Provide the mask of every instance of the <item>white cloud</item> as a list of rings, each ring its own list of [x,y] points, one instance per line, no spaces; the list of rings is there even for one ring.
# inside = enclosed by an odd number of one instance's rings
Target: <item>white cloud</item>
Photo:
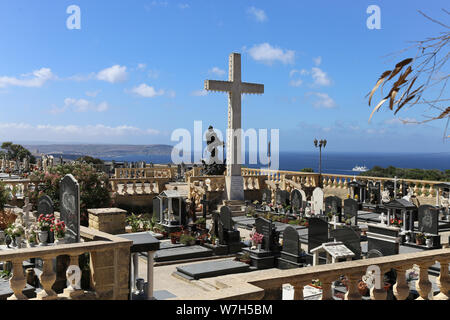
[[[255,45],[247,51],[253,59],[270,65],[275,61],[279,61],[285,64],[292,64],[294,61],[295,52],[292,50],[284,50],[280,48],[273,47],[268,43],[261,43],[263,44]]]
[[[177,6],[181,9],[186,9],[190,7],[190,5],[186,3],[181,3]]]
[[[25,74],[21,75],[22,78],[3,76],[0,77],[0,88],[3,88],[9,86],[32,87],[42,87],[47,81],[57,78],[52,72],[50,68],[43,68],[34,71],[30,74]]]
[[[135,135],[157,135],[161,133],[159,131],[151,128],[143,129],[127,125],[122,125],[114,127],[101,124],[80,126],[76,125],[51,125],[47,124],[33,125],[25,123],[0,123],[0,134],[10,139],[11,138],[25,140],[23,139],[30,140],[28,139],[36,140],[36,138],[44,140],[73,140],[75,135],[77,139],[105,137],[113,137]]]
[[[194,91],[192,92],[191,95],[196,96],[205,96],[209,93],[207,91],[203,89],[204,90],[200,90]]]
[[[90,97],[96,97],[101,91],[102,90],[98,90],[94,91],[89,91],[85,92],[86,95]]]
[[[148,77],[153,79],[157,79],[159,76],[159,71],[155,70],[149,70],[148,73]]]
[[[320,86],[328,86],[331,84],[331,80],[328,76],[326,72],[317,67],[313,67],[311,70],[312,77],[314,81],[314,84]]]
[[[137,67],[137,70],[143,70],[148,66],[144,63],[139,63]]]
[[[223,70],[217,67],[213,67],[213,68],[209,70],[209,72],[214,74],[218,76],[222,76],[225,75],[226,71]]]
[[[322,57],[321,56],[317,56],[319,57],[313,58],[313,61],[316,66],[320,66],[320,65],[322,61]]]
[[[303,83],[304,82],[300,79],[296,79],[298,80],[292,80],[290,81],[290,85],[294,87],[298,87],[302,85]]]
[[[327,93],[314,92],[310,92],[306,94],[309,95],[311,95],[316,97],[316,99],[313,103],[314,107],[319,108],[332,108],[336,107],[336,103],[335,102]]]
[[[105,69],[101,71],[97,74],[97,79],[100,80],[112,83],[122,82],[126,80],[127,78],[127,70],[126,72],[127,67],[125,66],[115,65],[113,66]]]
[[[64,112],[69,109],[73,109],[73,111],[78,112],[85,112],[90,111],[103,112],[109,109],[109,106],[107,102],[102,102],[98,104],[92,102],[85,99],[66,98],[64,101],[64,104],[62,108],[55,107],[49,111],[51,112],[49,113],[56,114]]]
[[[256,8],[252,6],[247,11],[247,13],[251,15],[259,22],[263,22],[267,20],[267,16],[264,10]]]
[[[164,90],[161,89],[161,90],[156,91],[153,86],[148,86],[148,85],[144,83],[134,88],[130,91],[138,95],[143,97],[150,98],[162,95],[164,94]]]

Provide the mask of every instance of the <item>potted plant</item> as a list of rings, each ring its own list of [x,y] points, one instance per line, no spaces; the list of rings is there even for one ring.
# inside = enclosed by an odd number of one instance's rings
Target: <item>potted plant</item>
[[[170,233],[169,236],[171,240],[171,243],[174,244],[175,244],[180,240],[181,232],[172,232],[174,233]]]
[[[252,243],[253,244],[252,248],[257,247],[258,251],[261,250],[261,246],[262,242],[264,236],[261,234],[257,232],[254,232],[251,237]]]
[[[52,231],[54,233],[55,241],[55,245],[62,244],[64,244],[64,240],[66,228],[64,221],[56,220],[52,225],[50,231]]]
[[[54,220],[54,216],[51,214],[46,214],[48,215],[41,214],[38,218],[38,230],[39,228],[38,237],[40,244],[40,245],[44,245],[47,243],[50,229],[52,224]]]
[[[247,252],[246,252],[241,255],[240,255],[238,259],[239,261],[244,263],[249,264],[251,263],[250,254]]]
[[[21,248],[22,241],[25,234],[25,230],[23,226],[19,223],[14,222],[14,223],[9,226],[6,232],[13,240],[13,245],[18,246],[16,247]]]
[[[198,219],[197,219],[195,223],[198,229],[202,229],[201,230],[206,228],[206,219],[202,217]]]
[[[401,227],[403,224],[402,220],[397,218],[391,218],[390,220],[390,224],[395,226],[397,227]]]
[[[130,226],[131,226],[133,234],[135,232],[136,232],[140,231],[141,225],[141,220],[138,216],[133,213],[125,219],[125,222]]]
[[[419,245],[423,245],[425,242],[425,235],[423,233],[419,232],[420,233],[416,233],[416,244]]]
[[[194,245],[196,240],[195,237],[192,236],[188,234],[182,234],[180,237],[180,243],[187,245],[187,246]]]

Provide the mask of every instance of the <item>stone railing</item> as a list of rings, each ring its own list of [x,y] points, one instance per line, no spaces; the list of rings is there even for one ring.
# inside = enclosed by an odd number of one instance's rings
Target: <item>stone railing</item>
[[[177,167],[163,168],[154,167],[152,168],[115,168],[115,178],[171,178],[175,177],[177,171]]]
[[[198,205],[200,202],[203,196],[207,192],[223,192],[225,189],[225,176],[192,176],[187,178],[187,182],[189,187],[189,191],[188,198],[190,199],[194,198],[195,203]]]
[[[6,250],[0,251],[0,261],[12,262],[12,276],[9,282],[13,294],[7,300],[24,300],[28,299],[22,292],[27,282],[23,268],[23,262],[32,258],[40,258],[43,262],[42,273],[39,278],[43,290],[37,293],[36,300],[79,299],[100,299],[127,300],[129,295],[129,288],[130,249],[132,241],[81,226],[81,235],[85,242],[52,246],[43,246],[14,250]],[[72,276],[69,271],[70,266],[79,266],[78,257],[85,253],[90,253],[91,288],[94,292],[85,292],[79,288],[79,278],[62,292],[58,294],[51,288],[57,279],[57,274],[54,270],[54,260],[59,256],[68,256],[69,260],[67,264],[67,280]]]
[[[300,186],[313,187],[318,186],[319,179],[319,175],[316,173],[311,173],[291,171],[279,170],[256,169],[246,168],[242,168],[241,171],[243,176],[264,176],[268,182],[273,182],[278,185],[284,190],[290,191],[294,188],[299,188]]]
[[[322,174],[322,181],[324,187],[335,188],[347,189],[349,183],[355,179],[358,181],[362,181],[367,183],[369,181],[375,182],[380,181],[381,183],[381,190],[384,190],[383,184],[387,181],[393,181],[393,178],[362,176],[341,175],[331,174]],[[435,181],[420,180],[408,179],[397,179],[397,182],[400,192],[402,191],[402,186],[401,181],[405,182],[409,185],[413,184],[412,190],[413,188],[414,195],[418,196],[431,198],[436,196],[436,190],[434,186],[435,185],[443,182]]]
[[[158,194],[164,191],[164,185],[171,180],[167,177],[159,177],[157,178],[113,178],[109,180],[111,185],[112,195],[114,197],[118,195],[124,196],[135,195],[145,195]]]
[[[357,287],[358,282],[368,269],[373,270],[379,269],[379,279],[381,283],[381,289],[372,288],[370,292],[371,300],[383,300],[387,298],[387,293],[383,286],[383,275],[392,269],[396,269],[397,275],[396,283],[393,287],[393,294],[399,300],[405,300],[410,294],[410,288],[406,280],[406,271],[417,265],[419,269],[419,278],[416,282],[416,290],[420,296],[418,300],[429,299],[432,287],[428,274],[428,268],[437,262],[440,262],[440,275],[437,279],[437,283],[440,289],[440,293],[432,297],[436,300],[449,300],[450,280],[449,276],[450,248],[375,258],[351,261],[285,270],[271,269],[252,272],[251,278],[246,274],[241,274],[217,277],[209,281],[216,286],[217,290],[208,292],[203,295],[179,298],[184,299],[281,299],[283,284],[291,284],[294,288],[294,300],[303,300],[303,288],[317,279],[322,283],[322,300],[332,300],[332,283],[342,275],[346,276],[348,289],[345,295],[345,300],[360,300],[361,296]]]

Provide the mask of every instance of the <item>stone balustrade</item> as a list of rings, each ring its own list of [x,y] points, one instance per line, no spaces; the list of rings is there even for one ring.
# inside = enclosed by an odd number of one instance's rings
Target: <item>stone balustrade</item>
[[[10,280],[10,287],[13,293],[7,300],[25,300],[29,299],[22,292],[26,285],[26,280],[22,264],[26,260],[33,258],[42,259],[43,263],[42,273],[39,278],[43,290],[39,292],[34,300],[82,299],[102,299],[125,300],[129,297],[129,283],[130,249],[132,241],[88,228],[81,226],[81,236],[84,242],[79,243],[37,247],[14,250],[6,250],[0,251],[0,261],[7,261],[12,263],[12,276]],[[61,256],[68,256],[67,270],[78,266],[78,257],[86,252],[90,254],[91,288],[94,291],[88,292],[79,289],[79,279],[65,288],[63,293],[58,294],[51,288],[58,278],[53,266],[55,258]],[[67,271],[67,278],[71,277],[71,272]]]
[[[165,190],[164,185],[171,180],[167,177],[159,177],[157,178],[113,178],[109,180],[111,185],[112,195],[114,197],[118,195],[124,196],[131,195],[147,195],[158,194]]]
[[[383,182],[389,181],[393,181],[393,178],[378,177],[364,176],[340,175],[334,174],[322,174],[322,181],[324,187],[335,188],[347,189],[349,183],[355,179],[355,180],[368,183],[369,181],[376,182],[381,181],[381,191],[385,190],[384,189]],[[443,182],[435,181],[420,180],[410,179],[397,179],[398,185],[400,192],[403,191],[401,181],[405,182],[409,185],[415,185],[412,188],[415,196],[425,197],[430,198],[436,197],[436,188],[433,186]],[[442,193],[442,190],[439,192]]]
[[[397,300],[405,300],[410,294],[410,289],[406,280],[406,271],[416,265],[420,269],[419,278],[416,282],[416,289],[419,295],[418,300],[430,299],[431,285],[428,275],[428,268],[436,262],[440,262],[440,274],[436,281],[441,292],[431,298],[435,300],[450,300],[450,279],[449,275],[450,247],[445,249],[433,250],[375,258],[342,262],[337,263],[285,270],[271,269],[252,272],[251,277],[247,274],[239,274],[216,277],[212,282],[218,290],[208,292],[203,295],[199,295],[187,297],[180,297],[180,299],[253,299],[281,299],[283,284],[291,284],[294,288],[294,300],[303,300],[303,288],[317,278],[322,284],[322,300],[332,299],[332,283],[343,275],[347,277],[347,292],[345,296],[345,300],[360,300],[361,296],[357,286],[359,281],[369,268],[372,270],[380,268],[379,276],[381,290],[375,287],[370,290],[370,296],[372,300],[383,300],[387,298],[387,293],[384,288],[383,275],[392,269],[397,271],[397,280],[393,288],[393,293]]]
[[[175,177],[177,171],[177,167],[168,167],[164,168],[152,167],[147,168],[115,168],[115,178],[171,178]]]

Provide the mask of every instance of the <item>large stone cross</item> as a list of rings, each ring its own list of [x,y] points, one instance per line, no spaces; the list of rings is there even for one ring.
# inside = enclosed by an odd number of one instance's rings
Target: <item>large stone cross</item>
[[[241,174],[241,142],[242,138],[241,125],[241,95],[246,93],[249,94],[264,94],[264,85],[260,84],[241,82],[241,55],[237,53],[232,53],[229,57],[229,81],[205,80],[205,90],[227,92],[229,97],[228,102],[228,119],[227,142],[227,180],[226,178],[228,200],[243,200],[243,182]]]

